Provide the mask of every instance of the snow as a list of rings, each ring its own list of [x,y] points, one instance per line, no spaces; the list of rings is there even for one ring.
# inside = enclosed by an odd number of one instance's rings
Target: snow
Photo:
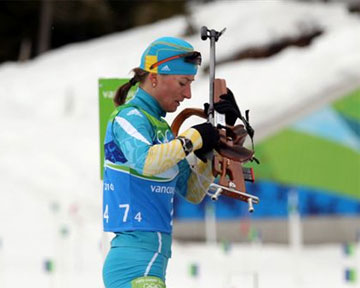
[[[0,169],[2,191],[0,205],[0,287],[97,287],[101,287],[101,270],[106,242],[110,236],[101,233],[101,183],[99,177],[98,110],[98,78],[129,77],[131,69],[139,65],[140,55],[150,41],[165,35],[181,36],[186,26],[186,18],[176,17],[171,19],[82,43],[72,44],[25,63],[5,63],[0,66]],[[236,50],[268,43],[272,40],[319,28],[324,29],[325,33],[313,41],[312,45],[306,48],[291,47],[268,59],[233,62],[216,67],[217,77],[224,78],[234,93],[241,109],[251,109],[251,119],[260,140],[272,131],[274,122],[285,124],[304,113],[360,85],[360,18],[347,12],[343,4],[300,3],[292,1],[220,1],[215,3],[195,7],[191,20],[198,29],[203,25],[219,30],[226,27],[226,31],[217,44],[217,59],[224,59]],[[167,287],[347,287],[343,280],[344,260],[339,244],[303,248],[296,263],[291,247],[268,245],[233,244],[230,254],[223,253],[219,247],[210,247],[203,244],[186,244],[175,242],[174,256],[169,265]],[[200,72],[193,86],[193,97],[181,107],[202,107],[208,96],[208,77]],[[203,55],[205,67],[209,56],[209,44],[196,35],[187,38]],[[191,280],[187,270],[192,262],[199,264],[199,277]],[[55,272],[46,274],[43,268],[45,259],[55,260]],[[69,231],[68,236],[60,233],[65,226]],[[175,117],[175,113],[166,117],[169,122]]]
[[[341,246],[329,245],[324,245],[320,247],[310,246],[301,251],[301,257],[291,248],[279,245],[270,245],[263,246],[258,243],[246,244],[238,244],[230,246],[230,250],[226,252],[218,245],[191,244],[187,245],[176,243],[174,255],[168,271],[167,283],[169,287],[239,287],[243,288],[268,287],[330,287],[335,288],[348,286],[343,284],[344,272],[346,266],[358,262],[357,256],[348,258],[342,255]],[[198,266],[198,277],[189,277],[189,267],[192,263]],[[183,281],[179,283],[183,276]]]

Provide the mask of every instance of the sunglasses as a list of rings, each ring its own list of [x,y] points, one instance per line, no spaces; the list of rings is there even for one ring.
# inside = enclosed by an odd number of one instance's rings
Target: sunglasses
[[[166,58],[151,65],[150,68],[151,69],[155,68],[164,63],[172,60],[180,58],[184,58],[184,61],[188,63],[191,63],[197,65],[201,65],[201,53],[196,51],[191,51],[193,52],[189,52],[181,54]]]

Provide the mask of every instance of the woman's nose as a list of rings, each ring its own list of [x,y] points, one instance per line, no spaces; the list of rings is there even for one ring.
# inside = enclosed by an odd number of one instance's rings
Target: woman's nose
[[[191,97],[191,87],[190,85],[186,87],[184,92],[183,94],[184,98],[190,99]]]

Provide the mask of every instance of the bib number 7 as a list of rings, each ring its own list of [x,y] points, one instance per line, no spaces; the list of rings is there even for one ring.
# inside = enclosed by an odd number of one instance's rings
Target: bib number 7
[[[126,222],[127,220],[129,209],[130,208],[129,204],[121,204],[120,203],[119,208],[121,208],[125,209],[123,218],[123,222]]]

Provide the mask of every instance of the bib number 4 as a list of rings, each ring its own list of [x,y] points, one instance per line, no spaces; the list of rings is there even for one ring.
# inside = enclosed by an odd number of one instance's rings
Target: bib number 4
[[[139,222],[141,222],[142,221],[141,212],[138,212],[134,218],[136,220]]]
[[[109,221],[108,206],[108,205],[105,206],[105,210],[103,216],[103,217],[106,221],[107,224]]]

